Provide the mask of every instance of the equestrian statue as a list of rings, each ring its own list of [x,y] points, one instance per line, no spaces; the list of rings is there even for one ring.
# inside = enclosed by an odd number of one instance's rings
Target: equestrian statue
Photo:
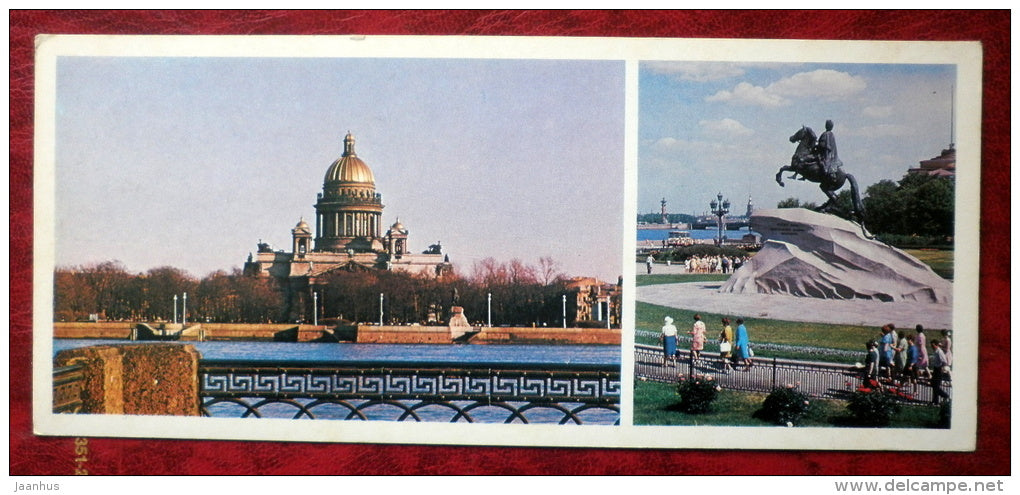
[[[853,175],[845,173],[842,169],[842,163],[838,157],[835,141],[832,131],[833,123],[830,119],[825,122],[826,131],[818,138],[810,127],[803,126],[789,138],[791,143],[799,143],[792,157],[790,165],[781,167],[775,177],[778,184],[785,187],[782,176],[783,172],[794,172],[790,177],[817,183],[829,199],[815,211],[830,213],[837,208],[837,193],[848,180],[850,184],[852,203],[852,219],[863,226],[864,209],[860,197],[858,185]]]

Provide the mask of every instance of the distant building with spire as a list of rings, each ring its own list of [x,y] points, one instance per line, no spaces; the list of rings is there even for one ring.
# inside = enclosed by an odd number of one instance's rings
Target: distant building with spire
[[[951,178],[955,179],[956,152],[955,147],[955,84],[950,91],[951,99],[951,109],[949,123],[949,147],[941,151],[940,155],[927,160],[923,160],[919,162],[919,167],[908,169],[908,173]]]
[[[941,151],[940,155],[927,160],[920,161],[918,167],[908,169],[908,173],[913,174],[920,174],[943,177],[955,178],[956,151],[952,143],[949,148]]]

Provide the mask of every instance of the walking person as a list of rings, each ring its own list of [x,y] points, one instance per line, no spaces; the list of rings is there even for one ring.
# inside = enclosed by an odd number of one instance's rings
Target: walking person
[[[932,349],[931,359],[932,375],[930,383],[932,388],[932,403],[937,406],[943,398],[949,400],[949,394],[942,389],[942,382],[949,377],[949,365],[947,364],[945,352],[938,339],[933,339],[931,343]]]
[[[942,336],[941,341],[942,347],[946,355],[947,364],[951,367],[953,362],[951,334],[950,330],[942,330],[941,333]]]
[[[732,350],[734,338],[732,326],[731,328],[729,318],[723,317],[721,321],[723,325],[723,328],[719,336],[720,346],[720,358],[723,371],[726,372],[732,371],[731,360],[733,355]]]
[[[917,346],[915,343],[915,336],[910,335],[906,337],[908,342],[907,351],[907,363],[904,372],[904,377],[911,385],[911,389],[916,392],[917,372],[917,364],[919,356]]]
[[[654,261],[654,257],[650,254],[646,259],[645,264],[646,262],[647,274],[651,274]]]
[[[660,337],[663,347],[663,367],[668,366],[670,360],[675,360],[677,353],[677,329],[671,317],[667,316],[664,319],[664,324],[662,328],[662,333]]]
[[[737,325],[735,340],[735,350],[737,358],[743,361],[745,371],[751,368],[753,365],[752,356],[753,358],[753,352],[750,347],[749,339],[749,335],[742,318],[738,318],[736,321]]]
[[[894,358],[894,377],[898,379],[902,385],[907,375],[909,343],[908,339],[905,333],[899,336],[898,341],[894,349],[895,353]]]
[[[887,324],[882,327],[882,336],[879,342],[880,346],[879,350],[880,354],[879,370],[880,374],[887,378],[891,378],[892,372],[894,353],[894,348],[896,343],[895,338],[894,326],[891,324]]]
[[[880,372],[881,354],[878,342],[874,340],[869,340],[866,344],[865,379],[866,386],[877,385]]]
[[[916,376],[919,378],[923,376],[926,377],[931,377],[930,373],[928,369],[929,363],[929,358],[927,348],[927,339],[924,328],[921,324],[915,326],[916,333],[915,340],[915,344],[917,347],[918,355],[915,367]]]
[[[689,333],[692,337],[691,351],[692,355],[692,362],[695,361],[700,360],[701,351],[703,350],[706,339],[706,327],[699,314],[695,314],[693,318],[695,319],[692,329]]]

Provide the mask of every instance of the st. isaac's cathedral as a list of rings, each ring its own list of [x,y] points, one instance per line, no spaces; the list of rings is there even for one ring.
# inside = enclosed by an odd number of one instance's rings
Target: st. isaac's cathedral
[[[376,192],[373,172],[355,152],[355,139],[350,132],[345,137],[343,154],[329,166],[325,175],[322,192],[317,197],[314,235],[309,224],[302,218],[292,230],[291,251],[274,250],[266,243],[260,241],[255,256],[250,254],[244,268],[245,274],[276,278],[287,290],[289,299],[296,295],[300,300],[314,286],[316,277],[335,270],[357,271],[396,270],[439,277],[450,271],[452,266],[438,242],[420,254],[409,252],[408,231],[398,220],[382,235],[382,195]]]

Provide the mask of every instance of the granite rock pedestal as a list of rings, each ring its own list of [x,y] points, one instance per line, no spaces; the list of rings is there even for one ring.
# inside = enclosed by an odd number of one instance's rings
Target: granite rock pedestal
[[[764,241],[761,251],[732,275],[719,292],[742,293],[779,294],[828,299],[858,299],[888,302],[905,301],[932,303],[950,303],[952,298],[952,283],[938,276],[930,267],[903,251],[866,236],[859,225],[835,216],[799,208],[759,210],[753,213],[750,222],[750,229],[761,234]]]
[[[473,330],[468,320],[464,314],[464,309],[460,306],[451,306],[451,312],[452,314],[449,320],[448,325],[450,329],[451,337],[454,340],[461,338]]]

